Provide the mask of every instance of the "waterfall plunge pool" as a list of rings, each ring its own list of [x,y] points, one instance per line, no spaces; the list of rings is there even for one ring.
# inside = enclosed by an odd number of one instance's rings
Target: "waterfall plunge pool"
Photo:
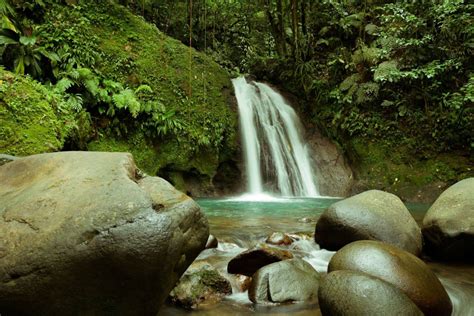
[[[239,253],[264,241],[273,232],[307,234],[307,240],[300,240],[287,247],[297,257],[302,258],[310,263],[320,272],[324,272],[333,253],[319,248],[312,237],[317,219],[326,208],[339,199],[329,198],[309,198],[269,199],[265,201],[252,201],[241,199],[202,198],[196,200],[208,218],[211,233],[219,239],[219,248],[203,251],[196,261],[206,261],[219,270],[223,276],[227,276],[226,269],[228,261]],[[268,306],[264,305],[254,305],[248,300],[247,293],[234,293],[230,296],[225,298],[222,302],[209,306],[203,305],[192,311],[188,311],[170,306],[164,306],[159,315],[171,316],[178,315],[205,316],[242,315],[321,315],[317,304],[297,303]],[[474,266],[470,265],[451,264],[425,261],[440,279],[450,295],[454,309],[453,315],[474,315]],[[425,204],[406,204],[417,222],[421,224],[422,219],[429,206]]]

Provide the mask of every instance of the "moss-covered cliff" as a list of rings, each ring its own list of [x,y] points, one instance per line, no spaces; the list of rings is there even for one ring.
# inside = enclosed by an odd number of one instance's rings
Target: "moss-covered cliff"
[[[197,194],[213,194],[215,188],[213,180],[222,166],[235,166],[237,146],[237,116],[233,107],[232,87],[229,74],[209,57],[165,35],[156,28],[114,1],[89,1],[83,0],[60,4],[48,1],[35,12],[27,10],[21,12],[38,35],[37,45],[57,54],[61,62],[53,64],[53,70],[45,69],[42,80],[50,83],[43,85],[18,76],[13,77],[19,82],[2,86],[2,121],[8,122],[2,129],[2,141],[0,152],[23,155],[66,149],[84,149],[102,151],[127,151],[133,153],[139,167],[149,174],[162,176],[173,182],[181,190]],[[77,125],[80,135],[76,133],[65,142],[67,134],[63,129],[64,123],[56,115],[68,113],[70,117],[76,117],[80,107],[88,113],[80,119],[70,119],[72,125]],[[54,104],[61,103],[61,97],[65,103],[68,99],[75,99],[76,106],[64,107],[63,112]],[[35,112],[25,113],[20,120],[18,116],[29,104],[35,104]],[[27,83],[32,86],[27,88],[18,85]]]

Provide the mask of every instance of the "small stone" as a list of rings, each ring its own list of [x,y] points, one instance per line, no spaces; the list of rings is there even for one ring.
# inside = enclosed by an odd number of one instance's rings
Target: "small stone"
[[[293,242],[292,240],[287,234],[279,232],[274,232],[266,239],[266,243],[276,245],[289,245]]]
[[[214,235],[210,234],[207,241],[205,248],[207,249],[216,248],[218,247],[218,242],[217,238]]]
[[[209,305],[214,304],[222,300],[227,295],[232,294],[232,288],[230,282],[226,279],[214,268],[210,265],[205,263],[203,264],[193,264],[180,279],[176,287],[170,292],[170,301],[174,304],[189,309],[195,309],[203,304]]]

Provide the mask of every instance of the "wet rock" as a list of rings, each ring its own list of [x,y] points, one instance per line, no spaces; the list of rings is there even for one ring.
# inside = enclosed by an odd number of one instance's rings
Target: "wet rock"
[[[170,301],[174,304],[189,309],[194,309],[203,304],[209,305],[219,302],[223,297],[232,293],[232,288],[230,282],[220,275],[218,271],[208,264],[200,265],[195,265],[193,264],[184,274],[177,285],[170,294]]]
[[[320,275],[310,264],[303,260],[299,259],[292,259],[273,263],[262,268],[257,271],[252,278],[252,283],[249,289],[249,298],[252,302],[257,303],[275,302],[276,303],[292,301],[310,301],[316,299],[319,285]]]
[[[0,166],[0,243],[0,311],[6,315],[76,315],[80,314],[101,315],[156,315],[158,309],[182,274],[204,247],[209,234],[207,221],[194,201],[174,188],[162,178],[140,176],[131,155],[124,153],[64,152],[29,156]]]
[[[400,290],[392,285],[378,278],[359,272],[341,270],[329,273],[322,281],[320,286],[318,295],[320,308],[323,315],[339,315],[343,316],[362,315],[383,315],[387,316],[391,315],[395,316],[402,315],[423,315],[419,308]]]
[[[442,193],[430,208],[423,219],[423,228],[422,230],[425,242],[425,248],[426,252],[433,256],[444,259],[451,260],[455,259],[474,260],[474,178],[468,178],[455,184]]]
[[[293,241],[306,240],[313,240],[313,234],[309,234],[305,232],[298,232],[296,233],[291,233],[287,234]]]
[[[452,305],[449,297],[445,289],[436,276],[424,262],[415,256],[394,246],[376,241],[358,241],[345,246],[334,255],[331,260],[328,267],[328,272],[343,270],[350,270],[365,273],[379,278],[393,285],[407,295],[418,307],[421,311],[427,315],[451,315]]]
[[[207,249],[216,248],[218,247],[218,242],[217,238],[213,235],[211,235],[213,234],[209,235],[205,248]]]
[[[0,166],[1,166],[5,164],[13,161],[19,158],[17,158],[17,157],[5,154],[0,154]]]
[[[286,234],[281,232],[274,232],[266,239],[266,243],[276,245],[289,245],[293,242],[289,235]]]
[[[395,195],[385,192],[377,190],[371,190],[332,204],[321,216],[316,224],[315,235],[315,241],[323,248],[330,250],[337,250],[345,245],[358,240],[379,240],[396,246],[416,255],[420,254],[422,247],[422,238],[421,231],[416,222],[400,199]]]
[[[252,276],[256,271],[262,267],[272,263],[284,260],[293,258],[293,255],[288,251],[266,246],[262,246],[245,251],[239,254],[228,262],[227,271],[229,273],[236,274],[240,274],[248,276]]]

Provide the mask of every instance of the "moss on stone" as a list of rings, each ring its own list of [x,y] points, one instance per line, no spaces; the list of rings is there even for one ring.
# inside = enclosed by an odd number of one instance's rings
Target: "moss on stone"
[[[13,155],[22,156],[40,153],[56,151],[61,149],[67,136],[75,125],[74,116],[64,109],[60,108],[60,100],[47,89],[37,82],[27,77],[16,75],[10,72],[0,69],[0,152]]]

